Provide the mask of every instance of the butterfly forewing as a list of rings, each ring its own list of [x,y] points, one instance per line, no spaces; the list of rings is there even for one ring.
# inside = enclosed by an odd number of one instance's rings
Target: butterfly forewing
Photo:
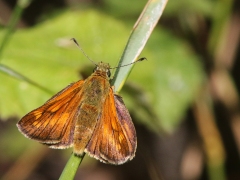
[[[20,131],[27,137],[31,139],[34,139],[42,143],[46,144],[50,144],[50,147],[57,148],[65,148],[71,146],[74,127],[73,129],[77,116],[79,105],[82,95],[81,89],[84,81],[82,80],[77,82],[70,85],[58,93],[49,100],[42,106],[32,111],[26,115],[19,121],[17,125]]]
[[[102,112],[99,117],[93,135],[86,148],[86,152],[88,152],[90,156],[92,156],[98,159],[103,162],[107,163],[116,164],[122,164],[127,161],[133,159],[136,149],[136,134],[135,129],[131,120],[131,118],[124,104],[119,99],[119,97],[114,96],[113,91],[111,88],[110,91],[103,106]]]

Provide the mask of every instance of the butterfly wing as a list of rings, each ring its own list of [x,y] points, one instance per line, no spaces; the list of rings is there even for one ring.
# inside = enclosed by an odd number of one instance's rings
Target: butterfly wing
[[[32,111],[23,117],[17,124],[17,126],[22,133],[27,137],[48,145],[53,148],[66,148],[72,145],[74,127],[78,114],[78,109],[80,105],[80,101],[82,97],[82,93],[81,89],[84,81],[82,80],[75,83],[71,84],[61,91],[54,96],[43,105],[40,107]]]
[[[92,137],[87,146],[85,150],[88,154],[103,162],[113,164],[122,164],[129,160],[133,158],[135,154],[137,143],[136,134],[135,129],[128,111],[125,106],[120,96],[114,95],[111,88],[108,97],[107,97],[102,109],[102,113],[100,115]]]

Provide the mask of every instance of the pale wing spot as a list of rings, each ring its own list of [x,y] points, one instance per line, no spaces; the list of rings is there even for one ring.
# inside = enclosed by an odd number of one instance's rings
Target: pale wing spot
[[[117,149],[120,150],[121,150],[121,148],[120,144],[117,144]]]
[[[119,136],[119,140],[121,143],[124,139],[124,137],[121,133]]]
[[[116,123],[112,123],[112,126],[113,130],[117,131],[118,129],[117,124]]]
[[[51,108],[51,112],[55,112],[59,110],[59,108],[61,107],[58,106],[54,107],[52,110]]]
[[[36,122],[33,122],[33,126],[36,126],[34,127],[39,128],[42,124],[41,125],[38,121],[34,121]]]
[[[35,111],[34,110],[33,115],[35,118],[36,119],[37,119],[42,116],[42,112],[40,111]],[[37,123],[36,121],[35,123]]]

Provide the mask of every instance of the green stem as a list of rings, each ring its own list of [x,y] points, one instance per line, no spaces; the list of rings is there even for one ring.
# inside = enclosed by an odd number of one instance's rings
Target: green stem
[[[28,78],[22,75],[16,71],[12,69],[11,68],[6,66],[2,64],[0,64],[0,72],[6,73],[5,74],[15,78],[29,83],[29,84],[33,84],[32,85],[37,87],[46,92],[52,95],[53,94],[55,93],[53,92],[47,88],[44,87],[40,85]]]
[[[81,156],[76,156],[73,152],[65,167],[59,179],[60,180],[69,180],[74,179],[76,173],[78,168],[80,165],[85,155],[85,153]]]
[[[131,63],[135,62],[138,58],[151,34],[159,20],[166,5],[168,0],[149,0],[141,14],[139,18],[135,24],[126,46],[122,55],[119,63],[118,66],[120,66]],[[112,85],[114,85],[116,93],[117,92],[119,92],[131,71],[134,65],[135,64],[130,65],[123,68],[117,68],[116,73],[115,73],[112,81]]]

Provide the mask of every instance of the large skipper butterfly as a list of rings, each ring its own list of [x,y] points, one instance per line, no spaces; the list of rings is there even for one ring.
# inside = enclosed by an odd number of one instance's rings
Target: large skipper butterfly
[[[74,154],[81,156],[84,152],[104,163],[116,164],[122,164],[130,160],[134,157],[137,145],[137,141],[136,132],[128,111],[121,97],[115,94],[109,82],[110,74],[110,66],[106,63],[101,62],[97,64],[93,74],[84,80],[81,80],[71,84],[59,92],[51,98],[43,105],[25,115],[17,124],[18,129],[27,137],[35,140],[47,145],[51,148],[62,149],[73,147]],[[74,38],[73,41],[79,46]],[[140,61],[146,58],[141,58]]]

